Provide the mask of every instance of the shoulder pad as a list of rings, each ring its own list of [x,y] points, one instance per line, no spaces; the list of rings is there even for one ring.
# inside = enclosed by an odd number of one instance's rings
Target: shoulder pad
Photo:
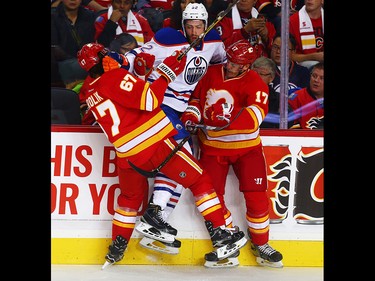
[[[171,45],[185,43],[187,42],[187,40],[181,31],[175,29],[170,27],[166,27],[157,31],[154,36],[155,41],[162,45]]]

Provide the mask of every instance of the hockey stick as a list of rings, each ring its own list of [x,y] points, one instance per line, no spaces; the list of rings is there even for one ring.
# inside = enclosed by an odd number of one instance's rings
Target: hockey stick
[[[239,1],[240,0],[235,0],[227,6],[226,10],[221,11],[217,16],[213,22],[211,24],[203,33],[199,35],[199,37],[194,40],[189,46],[189,47],[184,50],[177,58],[179,60],[181,60],[183,56],[185,56],[189,51],[200,43],[200,42],[207,34],[223,17],[227,15],[234,5],[236,5]]]
[[[182,139],[180,143],[176,146],[174,148],[168,156],[154,169],[150,171],[147,171],[140,168],[135,165],[129,160],[127,160],[130,166],[136,171],[140,174],[148,178],[154,178],[157,174],[169,161],[183,146],[189,139],[192,136],[190,135]],[[210,130],[219,131],[229,126],[234,120],[238,118],[238,117],[244,109],[245,108],[241,108],[234,118],[229,123],[224,126],[220,127],[216,127],[199,124],[188,124],[189,127],[193,128],[193,130],[196,128],[208,129]]]
[[[157,174],[169,161],[180,149],[189,139],[190,137],[190,135],[182,139],[180,143],[176,146],[174,148],[171,152],[159,165],[159,166],[154,169],[150,171],[147,171],[140,168],[134,165],[131,161],[127,160],[130,166],[139,173],[144,176],[148,178],[154,178]]]
[[[221,131],[222,130],[226,128],[231,124],[237,119],[244,109],[244,107],[242,107],[233,119],[225,125],[221,127],[213,126],[202,124],[197,124],[187,121],[185,125],[186,126],[188,131],[194,131],[199,128],[203,130]]]

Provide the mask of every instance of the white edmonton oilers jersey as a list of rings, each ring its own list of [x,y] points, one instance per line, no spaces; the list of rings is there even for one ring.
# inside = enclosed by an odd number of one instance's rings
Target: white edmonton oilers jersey
[[[192,49],[186,54],[187,58],[187,62],[184,70],[174,81],[169,84],[164,96],[163,104],[168,106],[179,112],[184,112],[186,108],[191,95],[197,83],[205,74],[209,65],[214,64],[222,63],[226,62],[226,54],[224,44],[216,30],[213,29],[208,32],[199,45]],[[174,51],[189,47],[189,43],[181,30],[178,30],[168,27],[159,30],[151,40],[142,46],[130,51],[126,55],[129,61],[130,65],[129,71],[133,72],[135,54],[141,52],[146,52],[155,56],[154,70],[167,57],[171,55]],[[149,77],[147,81],[152,82],[161,76],[157,71],[153,71]]]

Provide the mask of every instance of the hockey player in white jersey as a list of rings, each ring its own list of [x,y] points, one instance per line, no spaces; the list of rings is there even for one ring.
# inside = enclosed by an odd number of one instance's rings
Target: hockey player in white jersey
[[[189,99],[197,83],[205,74],[209,65],[214,64],[220,64],[226,62],[226,54],[224,44],[216,30],[212,28],[203,38],[198,45],[187,52],[187,62],[184,71],[174,81],[170,83],[165,93],[162,107],[179,133],[175,138],[178,142],[189,135],[180,119],[181,114],[186,110]],[[143,247],[170,254],[177,254],[181,245],[179,240],[170,241],[164,237],[172,235],[176,236],[177,230],[166,222],[168,217],[175,207],[181,195],[183,187],[159,172],[154,181],[154,190],[147,208],[136,230],[144,235],[140,243]],[[178,30],[168,27],[159,30],[152,39],[141,47],[131,50],[126,56],[130,64],[129,71],[137,73],[137,68],[135,58],[141,52],[154,55],[155,59],[153,66],[155,67],[174,51],[187,47],[207,29],[208,21],[208,12],[202,3],[188,3],[182,15],[182,30]],[[160,75],[150,70],[146,75],[148,81],[153,83]],[[238,264],[237,258],[238,252],[234,256],[229,258],[228,264]],[[184,145],[191,152],[191,142]],[[158,243],[154,240],[162,242],[162,246]],[[141,77],[146,73],[140,73]],[[235,259],[235,263],[230,259]]]

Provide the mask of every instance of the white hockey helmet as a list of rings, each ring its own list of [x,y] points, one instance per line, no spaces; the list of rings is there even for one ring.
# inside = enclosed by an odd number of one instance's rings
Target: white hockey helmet
[[[203,20],[205,23],[205,30],[207,29],[208,21],[208,13],[205,7],[202,3],[189,3],[185,8],[183,12],[182,13],[182,28],[185,35],[186,36],[184,25],[185,20]]]

